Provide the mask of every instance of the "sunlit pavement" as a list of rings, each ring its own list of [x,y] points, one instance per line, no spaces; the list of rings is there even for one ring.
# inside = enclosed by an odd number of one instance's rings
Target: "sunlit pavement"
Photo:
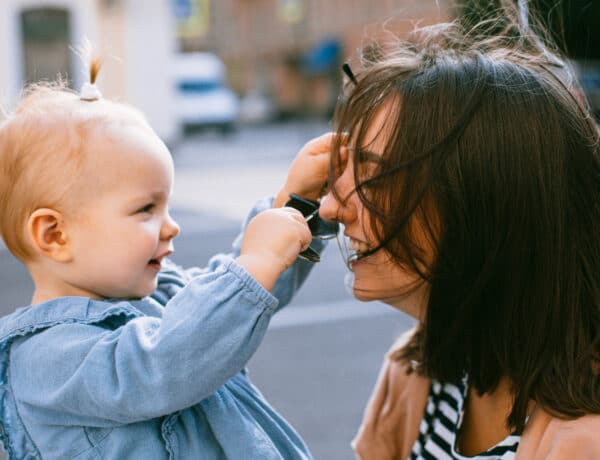
[[[316,459],[343,460],[354,458],[349,444],[359,424],[363,409],[375,380],[383,354],[398,334],[410,327],[411,321],[404,315],[387,306],[376,303],[361,303],[353,299],[342,284],[346,271],[334,242],[322,253],[322,262],[316,265],[310,277],[291,304],[275,316],[263,344],[248,365],[250,375],[269,400],[299,431],[310,447]],[[207,133],[189,138],[171,147],[175,163],[175,188],[172,203],[172,214],[182,227],[182,233],[175,241],[174,261],[184,266],[203,265],[211,254],[227,250],[238,229],[241,220],[256,199],[275,193],[282,184],[290,162],[304,142],[330,129],[326,122],[312,121],[243,128],[229,137],[214,133]],[[6,250],[0,249],[0,277],[5,292],[0,303],[0,313],[5,314],[28,302],[31,294],[31,283],[25,271]]]
[[[236,133],[225,136],[218,133],[210,132],[190,138],[171,147],[177,171],[172,206],[178,209],[208,211],[227,218],[241,220],[256,199],[274,194],[283,184],[289,166],[296,154],[307,141],[330,130],[327,122],[315,121],[274,124],[240,128]]]

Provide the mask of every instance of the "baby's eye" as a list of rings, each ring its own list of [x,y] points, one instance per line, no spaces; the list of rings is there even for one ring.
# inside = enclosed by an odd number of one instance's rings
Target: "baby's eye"
[[[149,213],[153,210],[155,206],[153,203],[149,203],[142,207],[136,212],[141,213]]]

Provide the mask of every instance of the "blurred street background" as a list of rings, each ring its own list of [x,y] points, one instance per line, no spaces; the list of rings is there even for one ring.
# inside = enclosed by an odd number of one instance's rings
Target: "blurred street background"
[[[498,0],[463,0],[460,7],[450,0],[0,0],[0,107],[10,113],[24,84],[44,80],[55,80],[59,74],[77,91],[87,78],[84,64],[75,51],[87,38],[105,59],[98,82],[104,96],[137,106],[172,150],[176,168],[175,192],[171,208],[183,231],[175,243],[174,260],[184,266],[203,265],[214,252],[227,251],[253,201],[276,192],[283,182],[289,164],[304,142],[331,129],[331,117],[342,85],[341,64],[348,61],[354,68],[360,54],[375,53],[378,45],[406,35],[416,21],[422,25],[442,20],[486,17]],[[411,326],[412,321],[401,313],[378,303],[360,304],[345,291],[343,280],[346,270],[333,241],[292,305],[276,316],[261,348],[248,365],[252,377],[271,402],[300,432],[318,460],[343,460],[353,458],[349,443],[359,424],[362,412],[373,385],[384,353],[397,335]],[[523,9],[536,8],[566,51],[582,85],[583,95],[597,114],[600,109],[600,0],[513,0]],[[0,242],[0,284],[3,288],[0,316],[28,303],[33,289],[26,272]]]

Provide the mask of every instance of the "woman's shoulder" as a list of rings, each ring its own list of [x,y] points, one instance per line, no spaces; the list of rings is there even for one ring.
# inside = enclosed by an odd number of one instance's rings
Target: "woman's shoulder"
[[[552,460],[570,460],[574,458],[585,460],[600,459],[600,414],[588,414],[575,419],[565,419],[554,416],[541,409],[534,415],[523,434],[517,459]]]
[[[407,458],[418,435],[419,426],[427,400],[430,380],[418,374],[409,361],[401,357],[401,352],[412,336],[415,330],[410,330],[398,338],[389,350],[382,366],[374,389],[364,413],[362,423],[352,445],[357,456],[363,460],[403,458]]]
[[[408,344],[416,332],[416,326],[406,331],[396,338],[392,345],[388,350],[386,354],[386,358],[391,361],[401,362],[407,365],[411,364],[401,358],[402,351]]]
[[[548,456],[549,459],[570,459],[574,458],[581,459],[600,459],[600,414],[589,414],[573,420],[565,420],[553,418],[551,422],[553,434],[552,446]]]

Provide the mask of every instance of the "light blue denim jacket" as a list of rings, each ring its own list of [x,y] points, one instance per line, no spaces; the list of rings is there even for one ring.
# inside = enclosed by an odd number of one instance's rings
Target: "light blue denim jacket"
[[[310,453],[298,434],[269,405],[249,380],[245,366],[261,341],[274,311],[289,300],[310,270],[310,263],[299,261],[281,276],[272,294],[267,291],[228,255],[217,255],[210,260],[207,268],[183,270],[170,263],[160,272],[158,289],[151,297],[133,301],[116,300],[96,301],[81,297],[65,297],[21,309],[0,320],[0,437],[10,459],[109,459],[280,460],[311,459]],[[265,199],[254,208],[249,218],[271,205]],[[238,252],[241,238],[237,239],[233,249]]]

